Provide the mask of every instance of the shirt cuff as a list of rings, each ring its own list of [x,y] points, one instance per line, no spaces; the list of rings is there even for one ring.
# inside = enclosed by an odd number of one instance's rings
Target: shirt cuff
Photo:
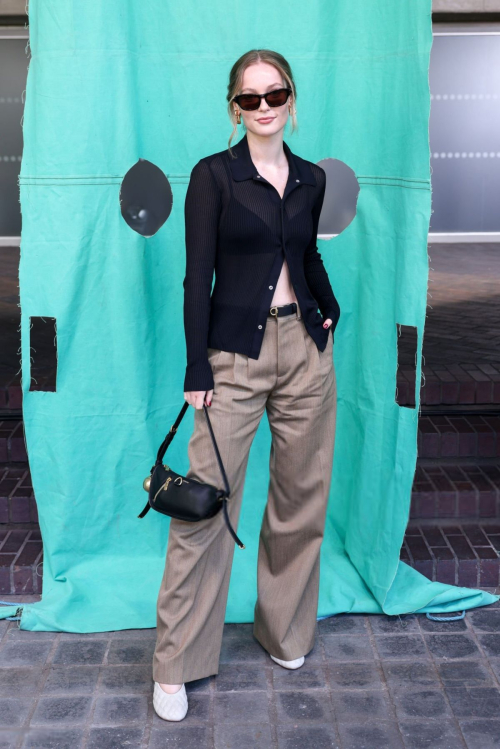
[[[185,376],[184,383],[184,392],[199,391],[207,391],[214,388],[213,372],[210,363],[207,358],[206,362],[202,362],[195,365],[188,365]]]
[[[340,316],[338,310],[334,308],[331,308],[326,310],[323,314],[323,316],[324,320],[329,319],[333,320],[332,321],[332,325],[331,326],[333,329],[336,325]]]

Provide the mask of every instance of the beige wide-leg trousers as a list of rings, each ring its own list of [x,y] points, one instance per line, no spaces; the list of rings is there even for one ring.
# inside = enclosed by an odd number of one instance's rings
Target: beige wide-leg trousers
[[[268,499],[261,527],[258,554],[258,595],[254,615],[254,636],[271,655],[288,661],[307,654],[314,647],[319,591],[319,553],[323,538],[334,451],[337,395],[331,331],[326,349],[321,353],[305,328],[299,308],[296,313],[281,317],[269,316],[258,361],[238,353],[209,348],[209,356],[214,374],[214,391],[209,415],[231,489],[228,510],[232,526],[237,529],[249,452],[261,419],[266,409],[272,435]],[[172,519],[170,523],[166,563],[157,603],[157,639],[153,662],[153,679],[159,683],[180,684],[218,673],[229,583],[235,545],[221,512],[213,518],[193,523]],[[185,476],[224,487],[203,409],[195,409],[195,427],[188,446],[189,470]]]

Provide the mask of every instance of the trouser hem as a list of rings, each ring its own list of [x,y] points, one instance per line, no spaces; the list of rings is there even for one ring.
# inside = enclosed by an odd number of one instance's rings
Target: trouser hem
[[[272,641],[259,633],[258,628],[254,628],[253,635],[260,645],[265,649],[268,654],[280,659],[288,661],[297,659],[308,654],[314,647],[314,641],[307,646],[302,647],[298,646],[297,648],[287,650],[275,645]]]
[[[185,669],[181,671],[169,670],[168,667],[156,668],[153,669],[153,681],[164,684],[183,684],[209,677],[213,675],[217,675],[219,671],[218,666],[200,670],[193,670]]]

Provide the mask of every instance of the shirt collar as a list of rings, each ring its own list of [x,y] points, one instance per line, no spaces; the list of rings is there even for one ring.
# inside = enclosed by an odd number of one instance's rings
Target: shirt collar
[[[236,159],[229,156],[230,166],[234,181],[240,181],[257,177],[258,171],[252,161],[249,148],[246,133],[243,137],[236,145],[232,146],[232,150],[237,157]],[[316,182],[314,175],[307,161],[293,154],[286,142],[283,140],[283,147],[289,163],[289,182],[298,180],[303,183],[315,186]]]

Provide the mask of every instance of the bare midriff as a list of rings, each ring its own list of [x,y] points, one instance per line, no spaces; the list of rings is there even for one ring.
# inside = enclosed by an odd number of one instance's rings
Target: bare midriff
[[[275,292],[273,296],[271,306],[281,306],[292,302],[297,301],[291,281],[288,265],[286,259],[285,259],[277,282]]]

